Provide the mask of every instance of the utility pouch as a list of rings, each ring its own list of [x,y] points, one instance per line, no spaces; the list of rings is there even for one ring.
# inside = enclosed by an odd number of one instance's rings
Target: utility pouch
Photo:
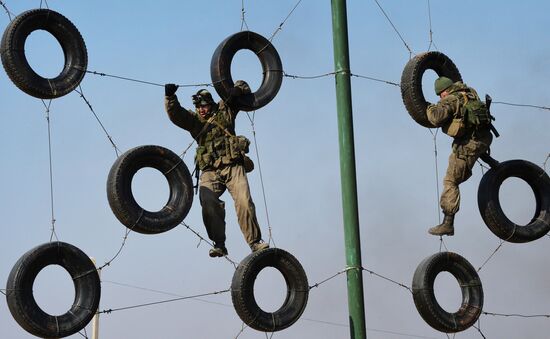
[[[244,155],[243,158],[243,166],[245,170],[246,173],[252,172],[254,169],[254,163],[251,158],[247,157],[249,156]]]
[[[206,147],[202,146],[200,146],[197,148],[195,161],[200,169],[203,170],[208,167],[212,165],[213,161],[213,158],[212,153],[208,152]]]
[[[250,142],[246,137],[242,136],[231,136],[228,138],[229,142],[229,149],[230,157],[233,159],[238,159],[245,154],[248,153],[249,149]]]
[[[443,132],[451,137],[455,138],[463,136],[465,132],[466,128],[466,126],[462,118],[454,118],[450,123],[442,128]]]

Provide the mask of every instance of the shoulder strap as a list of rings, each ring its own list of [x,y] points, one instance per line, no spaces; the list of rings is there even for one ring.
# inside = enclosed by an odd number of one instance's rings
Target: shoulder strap
[[[231,136],[235,136],[229,132],[226,128],[217,121],[215,120],[211,121],[224,131],[227,135],[231,137]]]
[[[199,144],[201,141],[201,139],[203,135],[214,120],[214,117],[215,119],[217,113],[214,113],[204,124],[201,130],[198,134],[196,138],[196,140]]]

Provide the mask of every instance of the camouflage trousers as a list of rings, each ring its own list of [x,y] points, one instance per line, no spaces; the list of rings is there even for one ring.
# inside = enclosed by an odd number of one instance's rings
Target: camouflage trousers
[[[261,239],[261,232],[256,215],[255,206],[252,200],[246,174],[242,165],[238,164],[232,164],[216,170],[207,170],[201,173],[199,193],[203,219],[209,238],[216,243],[220,243],[225,242],[226,237],[225,230],[225,203],[220,198],[227,188],[234,201],[238,222],[245,239],[249,245]]]
[[[458,212],[460,204],[460,196],[459,185],[471,177],[472,173],[472,169],[478,159],[483,153],[487,152],[492,141],[492,135],[490,131],[483,131],[478,137],[465,140],[457,141],[453,142],[453,151],[449,157],[449,161],[447,171],[443,181],[443,190],[440,201],[440,205],[445,215],[453,215]]]

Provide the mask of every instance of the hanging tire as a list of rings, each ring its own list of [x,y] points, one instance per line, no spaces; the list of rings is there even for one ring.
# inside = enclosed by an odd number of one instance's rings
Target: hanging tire
[[[401,79],[401,92],[403,101],[408,112],[413,119],[419,124],[425,127],[431,128],[435,127],[428,119],[426,113],[427,108],[430,103],[425,100],[422,87],[422,79],[424,72],[428,69],[435,71],[438,75],[447,77],[454,81],[463,81],[459,71],[451,59],[444,54],[436,51],[431,51],[417,55],[408,61],[403,71]]]
[[[246,325],[257,330],[267,332],[274,332],[287,328],[297,321],[302,314],[306,306],[309,292],[307,277],[302,267],[297,259],[289,253],[281,249],[271,248],[249,254],[239,265],[233,276],[231,290],[233,304],[238,315]],[[272,313],[263,311],[258,305],[254,296],[254,285],[259,272],[266,267],[273,267],[280,271],[284,278],[287,286],[287,294],[283,305],[276,311]]]
[[[541,238],[550,231],[550,179],[546,172],[538,166],[530,162],[523,160],[511,160],[502,162],[492,168],[484,174],[480,183],[478,191],[478,204],[481,215],[484,221],[488,227],[495,235],[504,240],[515,243],[522,243],[532,241]],[[530,222],[526,225],[518,225],[507,218],[502,209],[499,198],[500,187],[504,180],[511,177],[516,177],[524,180],[531,188],[535,196],[536,204],[535,213]]]
[[[476,271],[468,261],[456,253],[448,252],[440,252],[424,259],[419,265],[414,273],[412,285],[414,303],[421,316],[431,327],[442,332],[449,333],[459,332],[465,330],[474,324],[481,314],[483,305],[483,291],[481,282]],[[434,282],[437,275],[442,271],[446,271],[452,274],[457,280],[460,286],[462,293],[462,302],[458,311],[454,313],[450,313],[444,310],[437,302],[434,291]]]
[[[12,315],[21,327],[30,333],[41,338],[56,338],[65,337],[77,333],[87,325],[95,314],[99,306],[101,291],[100,280],[95,266],[87,255],[75,246],[61,242],[51,242],[36,247],[25,253],[16,263],[9,274],[6,290],[7,304]],[[48,265],[58,265],[66,269],[73,279],[75,291],[75,299],[70,309],[64,314],[57,316],[46,314],[38,305],[33,294],[33,284],[40,271]]]
[[[165,232],[173,228],[183,221],[191,208],[193,196],[192,178],[187,167],[181,158],[171,151],[160,146],[148,145],[137,147],[127,151],[116,160],[109,173],[107,183],[107,193],[109,204],[114,214],[122,224],[134,231],[145,234],[155,234]],[[163,173],[168,182],[170,193],[168,201],[164,207],[158,212],[151,212],[143,209],[136,201],[132,193],[132,180],[137,171],[146,167],[154,168]]]
[[[211,78],[215,89],[219,96],[225,100],[229,97],[229,91],[234,87],[234,83],[231,73],[231,66],[233,58],[238,51],[242,49],[249,49],[257,55],[262,66],[263,72],[263,79],[260,88],[255,92],[239,96],[234,99],[239,110],[248,111],[256,110],[268,104],[276,95],[281,87],[283,74],[282,64],[278,52],[269,40],[258,34],[250,31],[243,31],[232,35],[227,38],[218,46],[213,55],[211,62]]]
[[[84,41],[77,28],[64,16],[54,11],[47,9],[34,9],[22,13],[10,22],[3,35],[0,47],[2,63],[8,75],[14,84],[24,92],[32,96],[43,99],[51,99],[63,96],[74,90],[81,83],[87,68],[87,51]],[[28,63],[25,53],[25,42],[28,36],[36,30],[45,30],[54,36],[62,48],[65,57],[64,68],[56,78],[45,78],[37,74]]]

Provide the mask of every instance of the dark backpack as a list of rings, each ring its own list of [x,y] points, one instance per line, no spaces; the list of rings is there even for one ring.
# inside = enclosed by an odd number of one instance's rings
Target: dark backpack
[[[489,128],[494,117],[492,117],[486,104],[480,100],[477,94],[473,92],[461,92],[464,99],[464,103],[462,106],[462,115],[467,127],[475,130]]]

